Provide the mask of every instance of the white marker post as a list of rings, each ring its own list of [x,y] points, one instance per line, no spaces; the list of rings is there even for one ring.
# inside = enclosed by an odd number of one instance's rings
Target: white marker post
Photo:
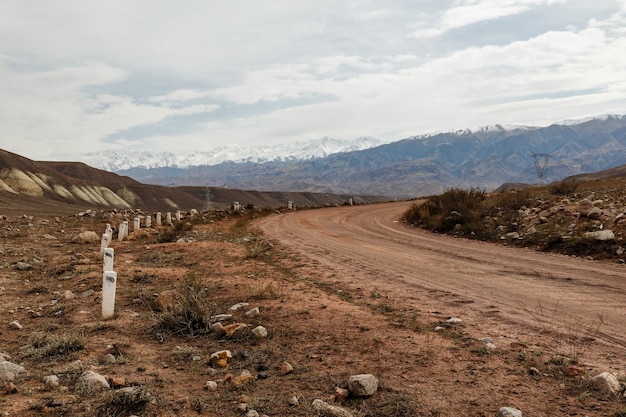
[[[151,215],[147,215],[145,219],[145,227],[147,228],[151,228],[152,224],[152,219]]]
[[[113,232],[110,224],[106,224],[105,234],[109,235],[109,242],[111,241],[113,236]]]
[[[103,235],[102,233],[101,244],[100,253],[103,254],[104,254],[106,247],[107,249],[110,242],[111,238],[111,237],[109,234],[105,233]]]
[[[122,241],[125,237],[125,223],[123,222],[121,223],[120,224],[118,230],[118,241]]]
[[[128,238],[129,236],[129,225],[128,221],[124,221],[124,238]]]
[[[140,229],[141,225],[141,221],[139,217],[135,217],[133,223],[133,231],[138,231]]]
[[[293,201],[289,200],[288,203],[288,210],[293,210]]]
[[[157,212],[156,215],[156,224],[157,226],[161,226],[162,224],[161,212]]]
[[[114,255],[114,249],[112,248],[107,248],[104,250],[103,261],[103,272],[112,271],[113,271]]]
[[[167,212],[166,215],[166,222],[169,226],[170,224],[171,226],[172,222],[171,212]]]
[[[239,202],[235,201],[233,204],[233,211],[238,212],[241,210],[241,206]]]
[[[181,212],[182,211],[178,210],[176,212],[176,220],[179,221],[181,220]]]
[[[112,271],[104,271],[103,274],[102,304],[102,319],[108,319],[113,318],[114,314],[115,303],[115,299],[117,276],[116,272]]]

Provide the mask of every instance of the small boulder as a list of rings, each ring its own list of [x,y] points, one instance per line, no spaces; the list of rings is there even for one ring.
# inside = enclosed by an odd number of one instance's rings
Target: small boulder
[[[14,267],[19,271],[27,271],[32,269],[32,265],[28,263],[19,261],[21,262],[17,262]]]
[[[319,399],[315,399],[312,404],[313,410],[320,414],[324,416],[333,417],[354,417],[354,414],[345,408],[329,404]]]
[[[223,350],[215,352],[210,356],[209,362],[212,364],[217,364],[217,365],[222,367],[226,367],[228,364],[229,359],[232,359],[232,353],[228,350]]]
[[[252,318],[258,316],[260,313],[260,311],[258,307],[254,307],[246,312],[245,315],[248,318]]]
[[[378,379],[374,375],[370,374],[361,374],[357,375],[354,375],[349,378],[348,385],[348,389],[351,394],[358,397],[365,397],[370,396],[376,393],[378,389]]]
[[[9,328],[13,330],[20,330],[24,327],[19,323],[20,322],[16,320],[9,323]]]
[[[292,373],[294,369],[292,365],[291,364],[287,362],[283,362],[281,365],[280,370],[280,372],[282,375],[286,375]]]
[[[590,383],[592,387],[603,393],[608,394],[617,394],[620,390],[620,384],[616,376],[608,372],[604,372],[591,378]]]
[[[265,327],[261,326],[258,326],[252,330],[253,335],[258,339],[266,338],[268,335],[268,333]]]
[[[3,361],[0,361],[0,373],[5,372],[10,372],[16,375],[25,372],[25,368],[22,366],[5,360],[1,360]]]
[[[99,242],[101,238],[96,232],[92,231],[85,231],[78,234],[71,239],[72,243],[90,243]]]
[[[111,388],[106,378],[102,375],[92,371],[84,371],[78,379],[76,385],[79,390],[100,391]]]
[[[499,416],[504,417],[522,417],[522,412],[519,410],[514,408],[508,407],[501,407],[499,411]]]

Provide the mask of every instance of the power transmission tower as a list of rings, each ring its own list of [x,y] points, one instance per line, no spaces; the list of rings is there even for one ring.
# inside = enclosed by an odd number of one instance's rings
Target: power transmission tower
[[[531,152],[531,156],[533,157],[536,170],[540,186],[546,184],[546,174],[549,163],[549,159],[552,158],[552,154],[543,154]]]
[[[205,205],[204,210],[207,211],[211,211],[213,208],[213,204],[211,200],[212,195],[213,196],[210,191],[209,187],[207,187],[205,193]]]

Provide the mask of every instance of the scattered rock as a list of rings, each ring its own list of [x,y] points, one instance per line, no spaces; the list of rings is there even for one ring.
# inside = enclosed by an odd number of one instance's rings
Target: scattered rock
[[[604,372],[591,378],[590,382],[591,386],[603,393],[608,394],[617,394],[620,390],[620,384],[616,376],[608,372]]]
[[[25,368],[24,367],[5,360],[1,361],[0,362],[0,373],[5,372],[10,372],[17,375],[18,374],[25,372]]]
[[[234,305],[229,308],[229,311],[236,311],[243,308],[248,306],[250,304],[245,302],[241,302]]]
[[[21,271],[27,271],[32,269],[32,265],[28,263],[19,261],[21,262],[17,262],[14,267],[18,270]]]
[[[253,335],[257,338],[261,339],[262,338],[266,338],[268,335],[268,333],[264,326],[258,326],[252,330]]]
[[[454,317],[450,317],[446,322],[450,324],[459,324],[463,322],[463,320],[459,318]]]
[[[340,400],[342,400],[348,397],[349,395],[349,391],[345,389],[338,387],[336,387],[335,390],[335,399]]]
[[[74,299],[75,297],[74,293],[72,291],[68,290],[65,290],[63,294],[63,298],[66,300]]]
[[[529,374],[533,376],[538,376],[542,373],[536,367],[532,367],[530,368],[529,369]]]
[[[221,322],[218,321],[210,325],[210,330],[214,333],[219,336],[226,334],[226,332]]]
[[[73,237],[71,241],[73,243],[90,243],[99,242],[100,238],[96,232],[92,231],[84,231]]]
[[[250,410],[246,413],[246,417],[259,417],[259,413],[255,410]]]
[[[246,312],[245,315],[248,318],[252,318],[258,316],[260,313],[260,311],[258,307],[254,307]]]
[[[81,293],[79,297],[82,299],[88,298],[94,295],[95,293],[95,292],[92,288]]]
[[[220,315],[215,315],[210,317],[210,321],[213,322],[221,322],[225,321],[232,320],[233,317],[232,314],[218,314]]]
[[[294,369],[292,365],[287,362],[283,362],[281,365],[280,372],[282,375],[286,375],[292,373]]]
[[[289,398],[288,403],[290,406],[294,407],[298,405],[299,403],[299,401],[296,395],[293,395],[293,396]]]
[[[342,407],[331,405],[319,399],[315,399],[312,404],[313,410],[320,414],[324,416],[331,417],[354,417],[354,414],[348,410]]]
[[[616,239],[615,238],[614,232],[610,230],[598,230],[600,231],[586,232],[584,235],[585,238],[588,238],[601,241],[612,240]]]
[[[105,355],[102,360],[102,363],[106,365],[109,364],[116,364],[117,362],[117,360],[114,355],[109,353],[110,354]]]
[[[361,374],[357,375],[354,375],[349,378],[348,385],[348,389],[351,394],[358,397],[365,397],[370,396],[376,393],[378,389],[378,379],[374,375],[370,374]]]
[[[9,323],[9,328],[13,330],[19,330],[23,329],[23,326],[19,323],[20,322],[16,320]]]
[[[228,350],[223,350],[215,352],[210,356],[209,362],[217,364],[218,366],[225,367],[228,365],[228,360],[233,358],[232,357],[232,353]]]
[[[508,407],[501,407],[499,411],[499,415],[502,417],[522,417],[522,412],[519,410],[514,408]]]
[[[107,379],[109,383],[112,388],[118,388],[125,387],[126,385],[126,379],[122,376],[111,376],[107,378]]]
[[[248,324],[240,323],[234,323],[226,326],[222,326],[225,332],[228,337],[232,337],[238,330],[249,327],[246,325]]]
[[[101,391],[105,389],[109,389],[110,387],[109,383],[106,378],[102,375],[92,371],[86,371],[82,373],[77,382],[76,385],[79,390],[96,391]]]
[[[48,375],[43,378],[43,381],[46,387],[50,389],[57,388],[60,386],[60,382],[58,376],[56,375]]]
[[[217,382],[213,381],[207,381],[204,388],[210,391],[215,391],[217,390],[218,386]]]
[[[245,370],[243,370],[240,375],[240,376],[233,378],[231,382],[233,386],[240,386],[245,384],[256,379],[249,371]]]
[[[488,338],[482,338],[484,339],[480,339],[480,343],[484,345],[486,349],[495,349],[496,347],[492,339]]]

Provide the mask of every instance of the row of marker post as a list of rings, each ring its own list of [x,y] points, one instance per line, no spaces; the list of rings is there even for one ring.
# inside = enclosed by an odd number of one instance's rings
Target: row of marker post
[[[105,232],[102,236],[100,252],[103,256],[103,273],[102,296],[102,319],[108,319],[113,318],[114,314],[117,277],[117,273],[113,270],[114,260],[114,249],[108,247],[113,238],[113,231],[110,224],[106,224]],[[124,221],[119,225],[118,232],[118,240],[122,241],[129,236],[129,221]],[[133,230],[139,230],[141,227],[141,218],[136,216],[133,220]],[[161,212],[156,212],[155,219],[156,226],[162,226],[162,217]],[[145,226],[149,229],[152,225],[152,217],[148,215],[145,219]],[[172,224],[172,214],[167,211],[165,220],[167,224]],[[179,209],[175,214],[176,221],[181,221],[181,213]],[[234,202],[234,210],[240,210],[241,206],[238,202]],[[292,202],[289,200],[289,209],[295,209]]]
[[[113,318],[115,309],[115,301],[117,278],[117,273],[113,270],[114,260],[114,249],[108,247],[112,240],[113,236],[113,231],[110,224],[107,224],[105,232],[102,236],[100,252],[103,256],[103,273],[102,296],[102,319],[108,319]],[[121,241],[128,237],[129,233],[128,229],[129,225],[128,221],[124,221],[119,225],[118,232],[118,240]],[[133,230],[139,230],[141,226],[141,218],[135,217],[133,223]],[[156,215],[156,225],[161,227],[161,214],[159,211]],[[151,228],[152,219],[149,215],[145,221],[146,228]],[[166,215],[166,223],[172,224],[172,217],[170,211]],[[181,213],[177,210],[176,215],[177,220],[181,220]]]

